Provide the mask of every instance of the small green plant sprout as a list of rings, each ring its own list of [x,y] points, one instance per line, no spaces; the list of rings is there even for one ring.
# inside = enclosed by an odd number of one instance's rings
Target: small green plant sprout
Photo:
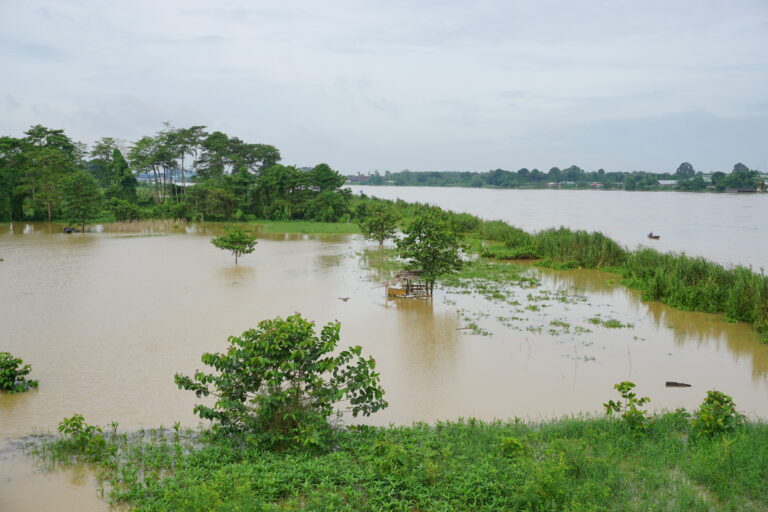
[[[235,263],[237,267],[239,257],[243,255],[252,253],[256,244],[256,236],[250,232],[238,226],[224,226],[224,234],[213,238],[210,242],[216,247],[224,250],[228,250],[235,256]]]
[[[24,364],[22,359],[15,357],[8,352],[0,352],[0,391],[11,393],[23,392],[38,387],[38,381],[34,380],[27,380],[26,377],[31,371],[31,366],[28,364]]]
[[[603,404],[608,415],[615,413],[619,413],[629,427],[635,431],[643,431],[647,426],[647,411],[639,408],[650,401],[649,397],[639,397],[631,390],[637,386],[629,381],[624,381],[613,386],[618,391],[623,400],[615,401],[611,400]]]
[[[315,333],[315,324],[296,314],[285,319],[277,318],[260,322],[256,328],[246,331],[239,337],[231,336],[227,353],[204,353],[202,362],[217,371],[209,375],[198,370],[192,377],[176,374],[175,381],[179,388],[194,391],[198,397],[213,395],[217,399],[212,406],[197,404],[193,411],[201,417],[214,422],[214,430],[224,433],[251,433],[269,447],[302,448],[323,448],[328,444],[332,430],[328,421],[339,402],[346,401],[353,416],[360,414],[367,416],[387,406],[373,358],[362,357],[359,345],[336,353],[341,324],[334,322],[323,326],[318,337]]]
[[[720,435],[726,435],[734,432],[744,423],[745,417],[736,411],[736,406],[732,398],[726,394],[716,390],[707,391],[707,396],[704,400],[691,421],[694,435],[711,438]]]

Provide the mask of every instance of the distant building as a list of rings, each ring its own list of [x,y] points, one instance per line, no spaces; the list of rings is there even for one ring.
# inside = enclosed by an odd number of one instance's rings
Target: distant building
[[[664,186],[673,187],[677,185],[678,181],[679,180],[658,180],[658,184],[662,186]]]

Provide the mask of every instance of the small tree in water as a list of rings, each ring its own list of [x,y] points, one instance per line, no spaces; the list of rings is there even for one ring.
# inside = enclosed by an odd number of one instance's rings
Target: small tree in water
[[[225,226],[223,235],[212,238],[211,243],[216,247],[222,249],[231,251],[235,258],[235,263],[237,266],[239,256],[246,254],[252,253],[256,244],[256,236],[240,227],[234,226]]]
[[[284,319],[277,318],[260,322],[257,328],[246,331],[239,337],[231,336],[227,353],[204,353],[202,362],[218,371],[209,375],[198,370],[193,377],[176,374],[175,381],[180,388],[194,391],[198,397],[212,395],[218,399],[211,407],[201,404],[195,405],[194,412],[202,418],[213,421],[215,430],[230,433],[245,432],[257,434],[268,446],[325,447],[332,431],[328,422],[336,403],[348,399],[353,416],[360,414],[367,416],[387,406],[373,358],[362,358],[360,346],[351,347],[334,355],[339,338],[340,324],[336,322],[325,325],[317,337],[314,324],[297,314]]]
[[[407,261],[412,269],[420,271],[422,279],[428,284],[431,295],[434,283],[441,275],[460,270],[464,265],[459,252],[463,248],[460,235],[454,231],[448,223],[437,214],[431,212],[424,215],[417,217],[403,229],[404,238],[396,240],[399,256]]]

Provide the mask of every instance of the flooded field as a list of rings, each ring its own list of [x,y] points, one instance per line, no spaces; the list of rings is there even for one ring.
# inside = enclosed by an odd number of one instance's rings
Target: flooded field
[[[227,336],[241,333],[261,320],[299,312],[320,324],[333,320],[342,322],[341,346],[359,344],[376,359],[391,407],[366,420],[374,424],[405,423],[472,416],[485,419],[519,417],[535,419],[602,410],[601,404],[614,396],[613,384],[622,380],[636,381],[639,394],[651,396],[653,409],[696,408],[708,389],[716,388],[733,396],[742,413],[768,419],[768,345],[760,343],[749,325],[723,322],[717,315],[679,312],[657,303],[643,303],[637,294],[615,283],[616,276],[594,271],[553,271],[528,268],[526,282],[490,289],[467,281],[438,289],[433,300],[386,300],[381,283],[387,276],[375,268],[376,246],[356,237],[265,236],[237,268],[230,255],[213,247],[205,233],[162,235],[115,233],[60,234],[41,225],[16,224],[11,234],[8,225],[0,226],[0,350],[11,352],[34,366],[31,377],[40,380],[39,390],[15,395],[0,395],[0,510],[11,512],[39,510],[104,510],[91,475],[82,468],[37,475],[31,462],[19,454],[18,444],[30,433],[53,431],[62,418],[81,412],[89,423],[119,422],[121,431],[170,424],[198,425],[192,413],[195,395],[176,389],[173,373],[191,373],[199,367],[202,352],[225,350]],[[667,379],[689,383],[691,388],[665,388]]]

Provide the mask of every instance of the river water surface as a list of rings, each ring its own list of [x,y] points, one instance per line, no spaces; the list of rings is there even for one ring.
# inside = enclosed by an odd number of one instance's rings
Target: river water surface
[[[78,412],[95,425],[118,421],[122,430],[180,423],[194,427],[198,422],[191,412],[196,400],[193,393],[178,390],[173,383],[174,372],[193,373],[204,351],[225,351],[227,336],[239,334],[263,319],[299,312],[320,324],[336,319],[342,323],[342,346],[358,344],[376,358],[390,406],[367,421],[379,425],[476,417],[486,419],[520,417],[536,419],[601,410],[601,404],[614,397],[613,383],[632,379],[655,408],[697,407],[709,389],[717,388],[733,396],[740,410],[754,417],[768,418],[768,345],[760,343],[749,325],[726,323],[716,315],[679,312],[657,303],[643,303],[636,293],[615,284],[615,276],[595,271],[528,271],[540,281],[530,288],[508,287],[503,299],[485,298],[473,288],[439,289],[432,301],[410,300],[386,301],[380,282],[387,276],[371,267],[378,250],[358,237],[262,236],[254,252],[235,267],[230,255],[213,247],[204,231],[163,235],[98,233],[63,235],[57,226],[17,224],[0,226],[0,351],[9,351],[31,364],[40,389],[16,395],[0,394],[0,510],[10,512],[45,510],[106,510],[89,472],[81,468],[42,474],[20,453],[19,444],[31,433],[53,431],[61,419]],[[715,255],[718,259],[759,264],[762,255],[746,239]],[[691,388],[665,388],[667,379],[691,383]],[[742,233],[763,232],[763,224],[756,219]],[[629,327],[609,329],[602,324],[609,319]],[[635,226],[619,237],[629,244]],[[608,193],[580,192],[592,197],[611,197]],[[566,215],[550,224],[569,224]],[[705,229],[691,222],[691,233]],[[644,194],[655,197],[678,195]]]

